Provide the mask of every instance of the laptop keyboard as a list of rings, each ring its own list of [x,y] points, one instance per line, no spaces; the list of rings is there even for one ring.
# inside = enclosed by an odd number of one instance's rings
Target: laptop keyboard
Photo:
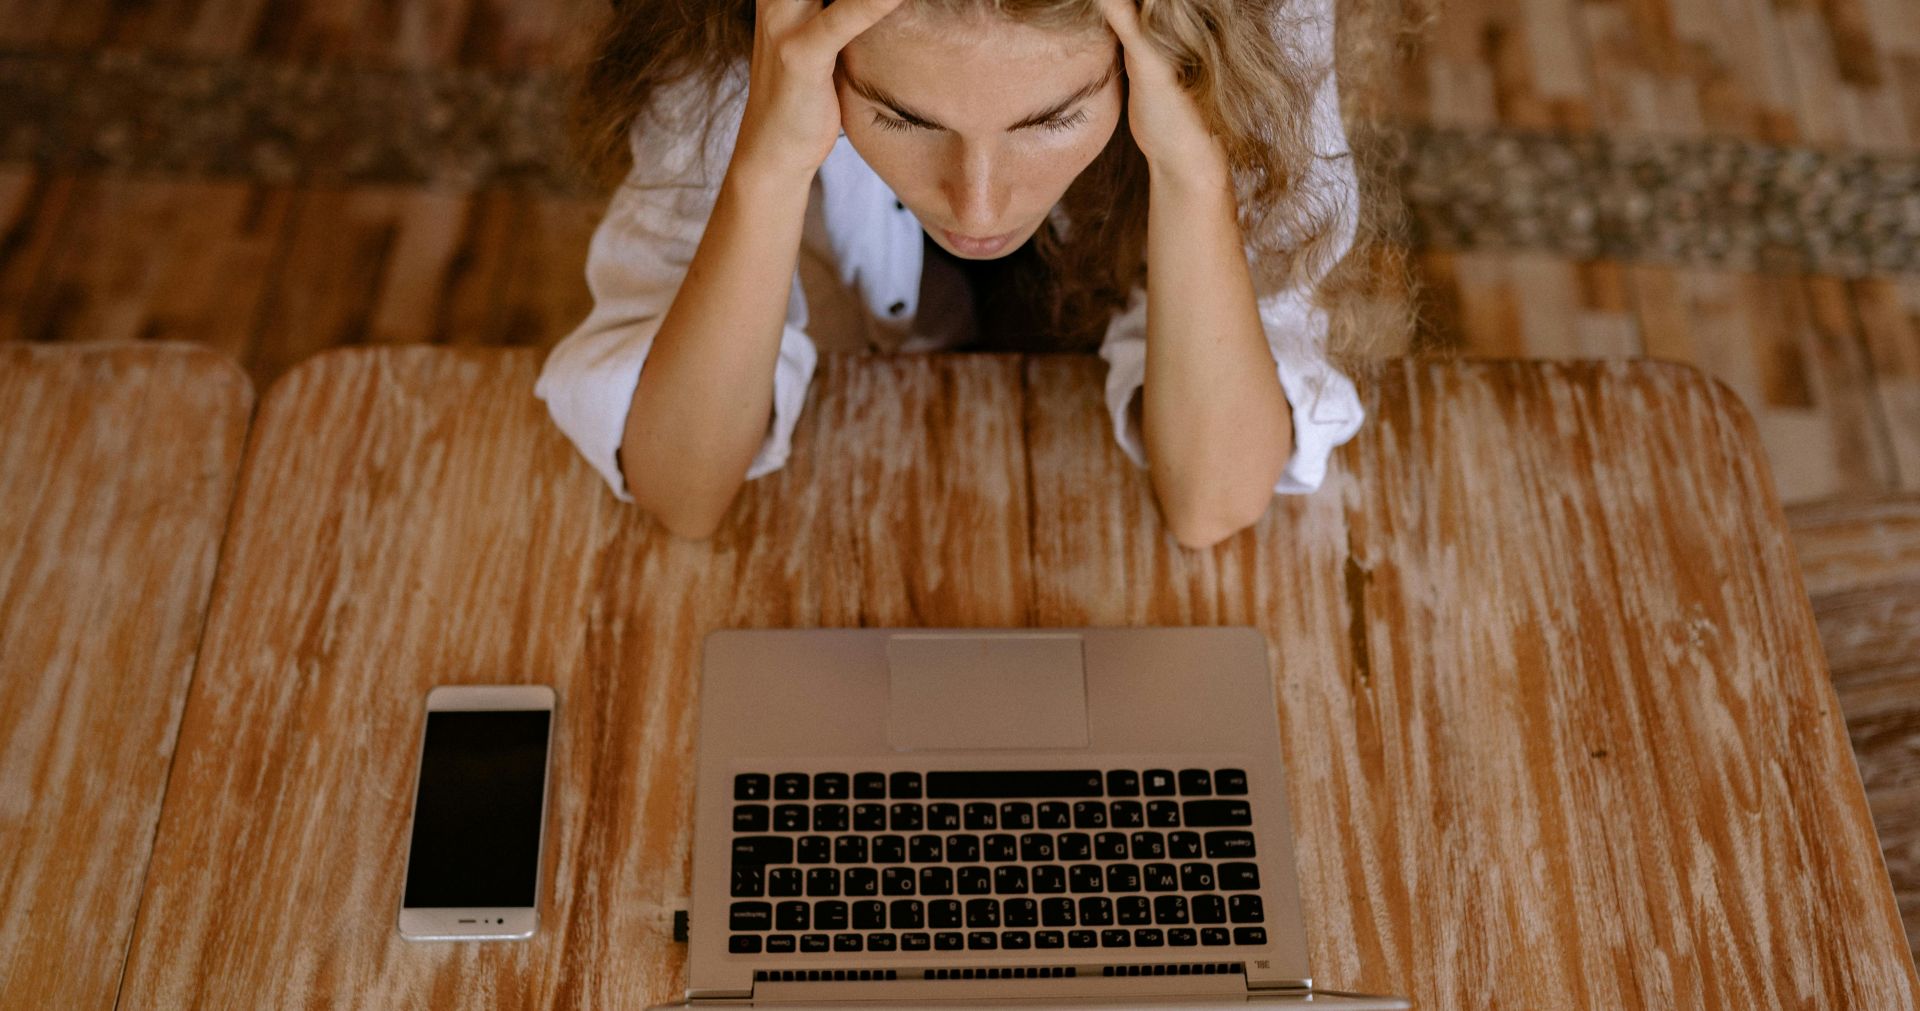
[[[1236,768],[1204,769],[741,773],[734,780],[729,950],[745,954],[1215,947],[1267,943],[1246,772]]]

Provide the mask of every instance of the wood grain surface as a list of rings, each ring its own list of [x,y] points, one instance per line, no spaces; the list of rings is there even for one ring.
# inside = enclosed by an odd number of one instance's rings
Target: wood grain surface
[[[1317,976],[1326,983],[1412,992],[1425,1006],[1648,1007],[1912,1006],[1916,982],[1752,426],[1726,390],[1676,366],[1411,365],[1366,392],[1375,415],[1314,497],[1281,497],[1259,527],[1210,552],[1184,552],[1160,527],[1144,477],[1120,456],[1100,406],[1097,359],[981,356],[824,357],[786,469],[749,484],[712,542],[679,541],[612,498],[531,399],[535,352],[413,349],[326,353],[295,368],[261,407],[127,968],[126,1006],[632,1006],[679,995],[684,957],[669,933],[687,890],[693,712],[700,637],[719,627],[1253,623],[1274,642]],[[426,688],[440,683],[545,682],[561,696],[542,930],[525,944],[407,944],[394,931],[411,776]]]
[[[254,396],[244,374],[228,360],[189,345],[0,345],[0,1008],[112,1008],[159,813],[175,731],[194,663]]]

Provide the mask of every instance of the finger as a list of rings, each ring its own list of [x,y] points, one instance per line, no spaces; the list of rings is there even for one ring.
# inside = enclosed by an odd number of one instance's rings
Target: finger
[[[1120,39],[1123,45],[1130,49],[1138,47],[1143,39],[1136,0],[1099,0],[1099,6],[1110,27]]]
[[[903,0],[836,0],[833,4],[820,12],[808,27],[808,31],[817,33],[822,44],[830,46],[836,54],[855,38],[900,6]]]
[[[784,28],[807,21],[821,12],[822,0],[756,0],[756,18],[768,28]]]

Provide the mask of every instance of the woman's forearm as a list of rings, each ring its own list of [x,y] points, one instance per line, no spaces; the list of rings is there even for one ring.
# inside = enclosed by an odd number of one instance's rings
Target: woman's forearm
[[[752,170],[736,159],[724,179],[700,243],[645,361],[625,424],[621,450],[622,468],[634,500],[678,535],[699,538],[710,536],[733,500],[768,429],[773,400],[773,380],[812,178]]]
[[[1292,447],[1291,413],[1260,320],[1229,175],[1223,170],[1156,169],[1150,175],[1145,382],[1141,396],[1141,426],[1155,494],[1169,527],[1183,545],[1207,546],[1256,521],[1265,511]]]

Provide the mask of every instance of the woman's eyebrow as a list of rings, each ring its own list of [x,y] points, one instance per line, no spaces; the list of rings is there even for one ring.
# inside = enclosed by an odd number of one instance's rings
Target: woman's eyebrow
[[[1100,78],[1079,89],[1070,95],[1040,111],[1026,117],[1007,128],[1010,131],[1035,126],[1056,118],[1070,107],[1102,90],[1117,71],[1119,64],[1117,59]],[[849,75],[845,76],[848,84],[854,92],[875,103],[889,107],[899,118],[926,129],[946,129],[941,124],[910,109],[880,89]]]

